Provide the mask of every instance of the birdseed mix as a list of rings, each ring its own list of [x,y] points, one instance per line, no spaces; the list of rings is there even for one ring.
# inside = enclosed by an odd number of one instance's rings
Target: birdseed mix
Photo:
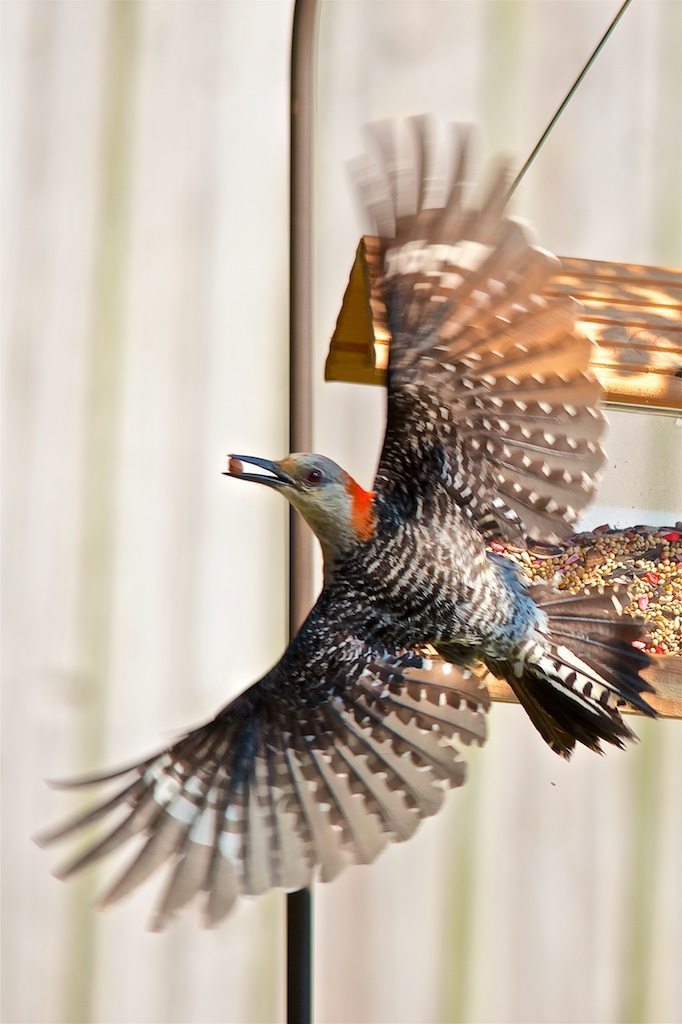
[[[650,653],[682,655],[682,521],[671,527],[654,527],[639,525],[622,530],[603,525],[591,531],[575,534],[557,545],[531,541],[526,548],[492,541],[490,548],[514,560],[534,582],[549,581],[560,590],[575,593],[587,587],[609,587],[617,583],[626,589],[631,601],[624,610],[630,615],[643,618],[649,623],[650,631],[646,645],[640,642]]]

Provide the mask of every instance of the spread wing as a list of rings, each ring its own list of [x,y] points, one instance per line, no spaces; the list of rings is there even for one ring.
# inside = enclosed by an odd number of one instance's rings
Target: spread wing
[[[376,484],[379,493],[401,485],[412,485],[423,466],[436,473],[479,530],[486,536],[553,538],[565,534],[595,490],[595,477],[605,457],[598,443],[605,424],[597,405],[602,389],[588,368],[592,343],[576,330],[577,303],[569,297],[546,299],[539,293],[560,267],[557,258],[532,244],[527,227],[504,215],[510,179],[506,167],[500,167],[478,206],[466,201],[465,179],[468,148],[467,135],[459,130],[453,167],[437,194],[436,146],[430,145],[425,118],[411,119],[411,131],[397,139],[391,125],[380,125],[371,131],[377,160],[362,159],[354,173],[376,231],[385,241],[382,292],[392,339],[388,372],[388,423]],[[410,142],[406,157],[397,144]]]
[[[160,929],[193,897],[204,892],[207,923],[214,924],[226,915],[240,894],[254,895],[274,886],[290,889],[306,886],[318,871],[322,880],[332,879],[348,862],[370,863],[389,840],[406,840],[422,818],[438,811],[446,788],[464,783],[466,767],[458,747],[483,743],[488,696],[480,682],[451,666],[433,663],[421,654],[388,647],[344,629],[342,618],[322,614],[319,603],[279,664],[207,723],[185,735],[166,749],[127,769],[66,785],[114,788],[87,813],[37,839],[42,844],[55,842],[96,823],[103,833],[58,874],[64,878],[120,847],[138,840],[134,857],[100,900],[103,907],[128,894],[164,863],[169,873],[152,925]]]

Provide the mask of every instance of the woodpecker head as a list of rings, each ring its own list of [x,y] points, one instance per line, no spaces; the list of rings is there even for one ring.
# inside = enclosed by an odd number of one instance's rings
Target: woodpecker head
[[[348,474],[330,459],[317,454],[297,453],[276,461],[241,455],[229,455],[228,476],[263,484],[279,491],[302,515],[319,540],[323,551],[326,577],[332,572],[339,559],[354,545],[369,538],[374,530],[373,492],[367,492]],[[265,473],[244,472],[244,464],[258,467]]]

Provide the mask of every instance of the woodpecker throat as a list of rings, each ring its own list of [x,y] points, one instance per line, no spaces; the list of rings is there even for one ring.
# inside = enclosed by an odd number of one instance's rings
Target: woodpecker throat
[[[226,475],[263,484],[279,491],[304,518],[318,539],[323,553],[325,582],[328,582],[341,560],[357,545],[370,540],[373,535],[375,523],[374,492],[364,490],[347,472],[325,456],[311,453],[294,453],[279,461],[271,461],[252,456],[230,455]],[[244,464],[256,466],[266,473],[245,472]]]

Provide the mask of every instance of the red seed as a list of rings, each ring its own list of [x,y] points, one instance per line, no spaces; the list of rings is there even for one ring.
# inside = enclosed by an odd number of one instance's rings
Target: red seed
[[[655,653],[658,654],[663,654],[664,652],[662,645],[657,645],[655,649]]]
[[[504,545],[496,541],[492,541],[489,545],[490,549],[496,552],[500,553],[504,553],[506,549],[505,549]]]
[[[641,611],[645,611],[647,608],[649,603],[649,599],[647,595],[642,595],[638,600],[638,606]]]
[[[658,585],[660,578],[658,574],[654,572],[650,571],[646,573],[644,578],[653,585]]]
[[[575,552],[566,559],[565,564],[570,565],[578,561],[580,557],[579,553]]]
[[[672,542],[676,542],[680,540],[680,533],[675,531],[671,531],[666,533],[662,535],[663,539]]]

